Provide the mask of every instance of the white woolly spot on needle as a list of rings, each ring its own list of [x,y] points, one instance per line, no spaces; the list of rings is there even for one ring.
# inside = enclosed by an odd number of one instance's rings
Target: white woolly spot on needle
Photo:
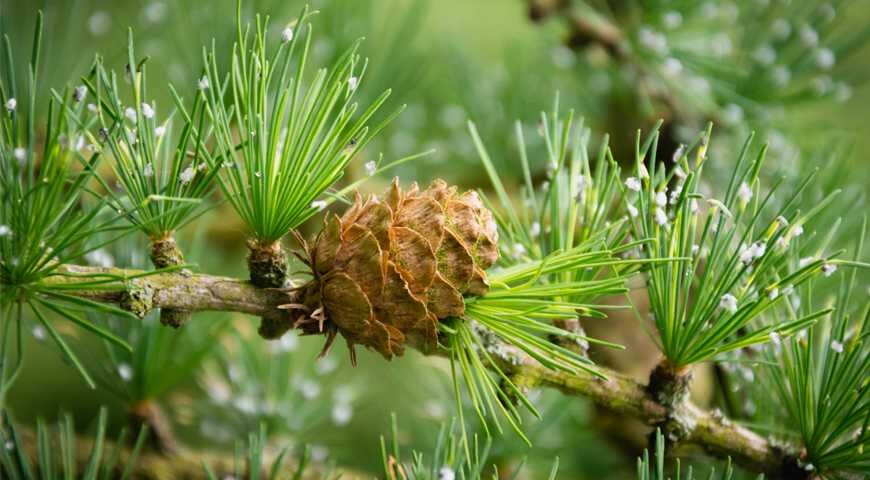
[[[137,121],[137,114],[136,110],[130,107],[127,107],[124,112],[125,117],[132,123],[136,123]]]
[[[781,337],[779,333],[775,331],[770,331],[769,336],[770,340],[773,344],[778,346],[781,345]]]
[[[740,248],[738,252],[739,258],[742,263],[747,264],[751,263],[754,257],[752,247],[748,246],[744,244]]]
[[[119,375],[123,381],[128,382],[133,378],[134,373],[131,366],[125,363],[120,363],[117,367],[118,376]]]
[[[294,32],[292,28],[291,27],[287,27],[282,30],[281,37],[283,43],[288,43],[292,40],[294,36]]]
[[[86,97],[87,93],[87,89],[84,85],[80,85],[80,86],[75,87],[73,93],[73,97],[76,102],[81,102]]]
[[[751,187],[745,182],[742,182],[739,187],[737,194],[743,204],[748,203],[751,198],[752,198],[753,194]]]
[[[738,305],[737,305],[737,298],[730,294],[726,294],[721,297],[720,301],[719,306],[724,309],[731,313],[736,313]]]
[[[376,162],[372,161],[369,161],[364,165],[366,172],[368,176],[374,176],[377,171],[377,166]]]
[[[179,179],[182,184],[190,183],[193,179],[196,173],[195,169],[191,167],[187,167],[186,169],[179,174]]]
[[[147,103],[143,102],[141,105],[142,112],[143,116],[147,119],[152,119],[155,115],[155,111],[153,106]]]
[[[655,210],[655,220],[658,225],[663,226],[667,225],[668,221],[667,215],[663,209],[658,206]]]
[[[438,472],[438,476],[437,480],[455,480],[455,471],[449,466],[445,465],[440,468]]]

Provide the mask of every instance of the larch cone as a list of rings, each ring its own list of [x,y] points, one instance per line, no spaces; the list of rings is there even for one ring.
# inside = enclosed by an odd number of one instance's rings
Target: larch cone
[[[324,226],[313,242],[304,246],[313,278],[293,295],[297,303],[285,305],[296,319],[294,325],[305,334],[326,334],[326,351],[338,333],[344,336],[355,362],[354,345],[361,345],[375,350],[388,359],[402,354],[406,343],[410,342],[428,352],[437,345],[438,323],[444,319],[464,315],[464,296],[481,296],[489,290],[485,270],[498,259],[497,228],[492,215],[473,190],[459,194],[455,188],[438,179],[422,192],[415,184],[403,193],[396,178],[384,196],[356,197],[354,204],[341,218],[333,214],[324,219]]]

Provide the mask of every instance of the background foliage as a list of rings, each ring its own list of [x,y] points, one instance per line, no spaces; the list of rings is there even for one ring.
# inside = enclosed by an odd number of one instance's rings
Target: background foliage
[[[422,184],[439,177],[466,187],[480,187],[491,200],[499,199],[490,174],[496,170],[508,200],[518,205],[545,181],[555,157],[546,143],[560,127],[539,112],[552,110],[555,91],[562,109],[583,118],[583,138],[574,139],[594,158],[607,133],[614,161],[630,174],[634,170],[636,130],[650,131],[662,117],[665,121],[657,151],[665,159],[703,132],[708,121],[715,123],[703,182],[692,186],[707,194],[725,196],[747,134],[756,130],[756,145],[768,143],[767,159],[758,181],[766,188],[782,176],[786,192],[818,168],[817,176],[795,202],[805,213],[836,187],[844,190],[807,224],[801,252],[855,248],[855,239],[867,230],[859,214],[870,190],[870,172],[863,154],[870,146],[870,134],[864,116],[870,101],[867,28],[870,12],[862,2],[751,0],[736,2],[638,2],[576,1],[533,23],[529,5],[564,3],[511,0],[366,0],[362,1],[313,0],[311,61],[318,66],[331,64],[361,36],[360,55],[369,58],[365,81],[356,95],[367,105],[391,88],[382,110],[406,109],[350,163],[339,187],[368,176],[366,162],[395,160],[433,148],[435,152],[369,178],[363,190],[382,192],[393,174]],[[253,318],[201,313],[178,334],[161,327],[155,316],[135,325],[104,312],[87,319],[131,343],[134,353],[59,323],[58,328],[84,363],[93,366],[99,388],[91,390],[57,352],[43,326],[29,316],[24,342],[29,357],[7,400],[17,422],[34,426],[38,417],[53,422],[69,411],[81,431],[105,421],[98,409],[108,406],[108,431],[119,432],[132,408],[146,400],[163,406],[179,439],[188,445],[232,452],[238,441],[266,426],[263,441],[301,455],[305,443],[311,460],[365,472],[382,473],[380,435],[390,429],[392,412],[400,419],[395,434],[402,446],[424,452],[439,451],[439,428],[456,414],[447,363],[412,352],[390,364],[366,352],[351,369],[343,345],[315,363],[321,340],[288,336],[274,342],[260,341]],[[17,47],[13,64],[26,65],[37,9],[44,9],[45,29],[37,90],[42,99],[87,75],[97,52],[110,69],[121,73],[127,60],[127,27],[133,28],[138,56],[148,55],[148,99],[165,115],[177,102],[163,86],[169,83],[189,93],[203,75],[201,48],[214,40],[217,63],[226,67],[235,35],[235,1],[1,1],[0,30]],[[547,478],[558,455],[560,478],[632,478],[639,451],[612,431],[632,429],[607,418],[585,401],[536,390],[529,395],[543,420],[523,419],[532,448],[510,433],[493,438],[488,459],[502,472],[518,470],[522,460],[527,478]],[[776,387],[759,392],[750,379],[763,375],[755,357],[735,355],[734,361],[710,367],[699,397],[737,417],[779,434],[783,425],[764,417],[767,399],[777,392],[810,388],[768,380]],[[206,272],[244,277],[244,226],[228,205],[223,203],[177,234],[187,260]],[[570,14],[579,12],[617,26],[631,50],[614,55],[588,38],[578,38]],[[615,317],[613,332],[600,335],[591,324],[592,335],[627,344],[628,353],[656,351],[631,313],[607,312]],[[97,250],[86,257],[89,263],[147,267],[144,240],[131,235],[130,241]],[[299,15],[303,1],[245,1],[243,17],[265,12],[272,18],[273,38]],[[782,305],[795,321],[828,305],[847,288],[822,279],[807,288],[805,305]],[[614,362],[618,368],[645,376],[654,362],[639,353]],[[517,237],[532,260],[560,246]],[[843,332],[843,316],[810,339],[824,345]],[[783,274],[806,255],[797,252],[764,272],[770,279]],[[785,193],[773,197],[762,227],[773,221],[788,199]],[[867,272],[859,272],[850,294],[866,304]],[[798,369],[802,354],[787,340],[786,368]],[[594,360],[612,365],[614,354],[593,349]],[[705,456],[689,451],[682,463],[709,463]],[[804,418],[800,430],[813,434],[813,419]],[[784,401],[792,418],[804,407]],[[320,224],[317,216],[302,227],[310,231]],[[762,317],[749,326],[766,333]],[[603,227],[603,218],[588,218],[589,224]],[[468,133],[467,120],[474,121],[476,137]],[[524,228],[533,229],[534,218],[524,217]],[[523,149],[529,173],[519,167]],[[534,199],[556,206],[559,198]],[[484,144],[490,164],[479,158]],[[820,439],[818,456],[828,452]]]

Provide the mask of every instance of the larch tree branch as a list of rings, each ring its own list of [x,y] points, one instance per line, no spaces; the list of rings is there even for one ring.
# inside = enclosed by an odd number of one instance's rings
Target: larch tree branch
[[[233,278],[201,274],[161,273],[143,276],[144,271],[71,265],[64,265],[58,269],[59,274],[43,279],[44,286],[64,286],[66,293],[95,301],[115,304],[141,317],[155,309],[178,309],[192,312],[211,311],[237,312],[275,320],[290,321],[289,313],[278,306],[294,302],[291,292],[256,287],[246,281]],[[569,373],[548,369],[530,357],[512,355],[511,359],[498,360],[500,369],[524,388],[540,386],[557,389],[567,395],[583,397],[617,414],[636,418],[650,425],[662,425],[676,414],[656,400],[646,386],[621,373],[600,367],[606,379],[581,371]],[[700,446],[712,455],[731,458],[735,463],[753,471],[763,473],[772,478],[781,478],[797,466],[796,448],[775,445],[765,438],[731,421],[716,411],[711,412],[687,402],[680,406],[678,414],[684,431],[681,440]],[[99,273],[132,280],[119,282],[116,290],[86,288],[79,290],[73,288],[80,276],[90,278]]]
[[[592,46],[600,47],[617,62],[631,67],[637,71],[640,79],[637,84],[650,98],[660,104],[660,108],[654,115],[668,121],[686,116],[688,110],[683,107],[677,97],[671,92],[656,86],[648,69],[642,62],[637,61],[624,31],[616,24],[588,6],[580,10],[569,0],[526,0],[528,5],[528,13],[530,20],[537,23],[542,22],[551,17],[559,17],[567,24],[568,34],[564,45],[577,52]]]
[[[566,0],[528,0],[530,19],[535,22],[540,22],[553,15],[562,15],[570,28],[567,44],[570,48],[579,49],[591,45],[598,45],[602,47],[610,54],[619,59],[623,59],[629,54],[622,31],[615,25],[600,15],[595,14],[590,10],[583,13],[575,11],[572,7],[571,2]]]

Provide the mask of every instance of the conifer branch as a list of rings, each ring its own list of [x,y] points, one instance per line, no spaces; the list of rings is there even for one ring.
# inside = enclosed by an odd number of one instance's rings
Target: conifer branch
[[[525,387],[536,385],[557,389],[567,395],[585,397],[616,414],[634,417],[649,425],[659,425],[669,420],[668,409],[653,398],[647,390],[646,386],[619,372],[600,367],[600,371],[606,376],[606,380],[582,371],[571,373],[555,371],[545,368],[527,356],[520,363],[504,362],[499,367],[508,375],[523,377]],[[736,463],[750,470],[767,474],[772,478],[780,478],[795,460],[788,449],[771,444],[768,440],[734,423],[716,411],[706,411],[688,402],[682,405],[678,414],[688,429],[684,441],[703,447],[708,453],[721,457],[729,457]]]
[[[589,11],[581,13],[572,9],[570,1],[560,0],[529,0],[529,16],[532,21],[539,22],[550,16],[558,14],[563,16],[569,27],[570,31],[567,41],[569,47],[579,49],[592,44],[599,45],[616,58],[621,59],[625,58],[628,53],[624,41],[623,33],[617,26],[600,15],[596,15]]]
[[[578,9],[568,0],[528,0],[528,13],[531,21],[539,23],[550,17],[558,16],[568,26],[568,34],[565,40],[565,46],[575,51],[580,51],[591,46],[598,46],[616,61],[631,67],[637,71],[641,80],[637,82],[638,88],[643,89],[649,97],[660,105],[653,118],[661,118],[669,121],[675,117],[685,116],[691,110],[684,107],[675,96],[666,90],[649,87],[651,73],[636,57],[626,40],[626,34],[619,26],[591,8]]]
[[[116,304],[140,317],[157,308],[181,309],[192,312],[205,311],[222,311],[243,313],[276,320],[288,320],[286,311],[277,307],[293,301],[285,291],[258,288],[243,280],[202,274],[160,273],[144,276],[142,271],[110,268],[65,265],[59,269],[60,274],[42,280],[47,286],[60,287],[68,294],[95,301]],[[529,357],[517,352],[509,359],[496,359],[498,366],[506,375],[523,378],[524,387],[542,386],[556,389],[568,395],[588,398],[595,403],[618,414],[637,418],[651,425],[661,424],[676,414],[655,400],[644,385],[621,373],[601,368],[606,380],[584,371],[569,373],[550,370]],[[718,413],[706,411],[689,402],[680,407],[681,420],[686,426],[685,441],[701,446],[711,454],[729,458],[743,467],[778,478],[791,471],[796,462],[793,452],[786,448],[774,445],[766,439],[730,421]],[[87,287],[77,290],[74,284],[95,275],[109,275],[134,279],[107,289],[103,284],[97,289]]]
[[[80,290],[67,291],[66,293],[87,299],[107,303],[115,303],[141,318],[154,309],[162,308],[179,309],[193,312],[206,311],[222,311],[243,313],[268,318],[283,318],[283,311],[276,306],[287,303],[288,297],[277,290],[257,288],[247,281],[234,278],[199,274],[165,273],[142,276],[142,270],[66,265],[58,269],[59,274],[43,279],[43,285],[68,288],[83,280],[83,276],[106,275],[137,278],[108,288],[103,283],[97,288],[86,287]]]

